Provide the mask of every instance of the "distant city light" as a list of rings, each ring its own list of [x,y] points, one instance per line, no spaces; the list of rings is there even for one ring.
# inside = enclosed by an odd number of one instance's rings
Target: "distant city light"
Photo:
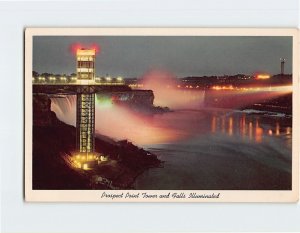
[[[268,131],[269,136],[270,135],[274,134],[273,133],[273,132],[270,128]]]
[[[212,89],[215,90],[234,90],[234,87],[231,85],[227,86],[213,86]]]
[[[271,76],[268,74],[258,74],[256,77],[256,79],[263,80],[265,79],[269,79]]]

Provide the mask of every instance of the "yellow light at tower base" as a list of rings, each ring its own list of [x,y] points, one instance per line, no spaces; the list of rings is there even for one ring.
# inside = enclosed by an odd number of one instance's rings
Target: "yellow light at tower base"
[[[88,164],[86,163],[84,163],[82,167],[82,169],[87,170],[89,169]]]

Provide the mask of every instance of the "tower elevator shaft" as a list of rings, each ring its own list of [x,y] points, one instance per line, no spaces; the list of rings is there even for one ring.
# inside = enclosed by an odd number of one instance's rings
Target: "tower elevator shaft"
[[[85,86],[87,87],[82,87],[79,93],[77,93],[76,124],[76,146],[78,152],[86,155],[91,154],[95,152],[95,94],[91,87]]]

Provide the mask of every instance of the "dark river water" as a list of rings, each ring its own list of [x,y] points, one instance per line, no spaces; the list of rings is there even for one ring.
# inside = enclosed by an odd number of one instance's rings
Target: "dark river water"
[[[165,161],[164,167],[150,169],[137,178],[135,185],[135,189],[164,189],[175,190],[228,189],[255,189],[259,190],[278,189],[290,189],[291,183],[291,146],[292,131],[287,118],[279,115],[275,116],[263,116],[259,114],[252,114],[239,111],[227,110],[206,109],[201,111],[179,111],[156,118],[162,125],[166,123],[167,127],[173,126],[178,135],[187,134],[177,141],[144,145],[143,147],[156,154],[161,160]]]

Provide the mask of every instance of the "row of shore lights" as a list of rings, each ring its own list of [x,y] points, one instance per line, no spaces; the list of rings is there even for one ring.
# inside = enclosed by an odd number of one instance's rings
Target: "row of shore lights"
[[[67,77],[63,76],[59,77],[51,76],[47,78],[49,79],[47,80],[52,81],[58,81],[56,80],[63,81],[67,81]],[[33,77],[32,80],[35,81],[39,81],[43,82],[46,81],[46,78],[42,76],[37,76],[39,77]],[[75,77],[71,77],[70,79],[71,81],[75,81],[78,79]]]
[[[122,82],[124,80],[123,77],[119,76],[115,78],[113,78],[109,76],[105,77],[95,77],[95,81],[98,82],[104,81],[109,82],[115,81],[120,82]],[[67,81],[68,78],[64,76],[58,77],[51,76],[47,79],[50,81],[63,81],[63,82]],[[32,80],[34,81],[45,82],[46,80],[46,78],[42,76],[38,76],[37,78],[33,77]],[[70,76],[70,81],[76,81],[77,79],[76,77],[72,76],[71,78]]]
[[[114,81],[112,80],[114,79],[119,82],[122,82],[123,81],[123,77],[119,76],[115,78],[109,77],[111,76],[106,76],[108,77],[96,77],[95,80],[97,82],[102,82],[100,81],[104,80],[108,82]]]

